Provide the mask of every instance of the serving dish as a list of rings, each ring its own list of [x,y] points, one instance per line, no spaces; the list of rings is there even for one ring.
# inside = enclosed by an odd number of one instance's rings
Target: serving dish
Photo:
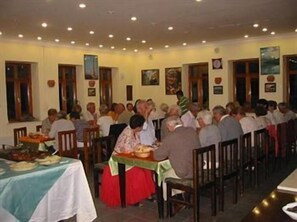
[[[15,163],[10,165],[10,169],[14,171],[26,171],[31,170],[37,167],[37,163],[24,161],[20,161],[22,162]]]
[[[144,145],[141,145],[137,146],[137,147],[134,152],[134,155],[140,158],[146,158],[150,156],[152,148],[149,147]]]
[[[288,216],[294,220],[297,220],[297,202],[294,202],[290,203],[284,206],[282,209]]]

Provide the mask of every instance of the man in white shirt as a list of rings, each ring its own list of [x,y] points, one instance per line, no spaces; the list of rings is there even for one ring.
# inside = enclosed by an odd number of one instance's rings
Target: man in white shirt
[[[197,123],[198,125],[196,118],[198,113],[200,109],[199,110],[198,104],[192,103],[190,103],[189,105],[189,109],[183,116],[182,114],[181,120],[183,124],[184,127],[190,127],[194,129],[196,132],[197,128]]]
[[[287,122],[292,119],[292,120],[296,119],[296,113],[295,113],[291,110],[290,110],[288,105],[286,103],[282,102],[278,104],[278,108],[281,113],[283,114],[284,118],[285,121]]]
[[[84,114],[83,112],[83,118],[92,126],[96,124],[97,120],[97,116],[95,103],[91,102],[90,101],[87,105],[87,110]]]

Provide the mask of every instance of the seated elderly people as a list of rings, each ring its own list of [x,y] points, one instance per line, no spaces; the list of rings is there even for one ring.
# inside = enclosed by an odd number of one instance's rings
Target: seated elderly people
[[[172,116],[178,116],[178,118],[181,114],[181,110],[179,106],[177,105],[171,105],[169,108],[167,115],[169,116],[162,121],[161,126],[161,140],[162,142],[169,133],[170,133],[167,129],[166,123],[168,118],[169,117]]]
[[[214,118],[218,124],[218,127],[220,131],[222,141],[225,141],[237,138],[239,139],[240,137],[243,133],[240,123],[233,117],[227,114],[226,109],[223,107],[219,105],[213,108],[213,114]]]
[[[285,121],[287,122],[292,119],[292,120],[296,119],[296,113],[295,113],[291,110],[289,108],[288,104],[287,104],[283,102],[282,102],[278,104],[278,108],[279,110],[283,115]]]
[[[96,125],[97,120],[97,116],[95,103],[91,102],[90,101],[87,105],[87,110],[84,114],[83,112],[83,119],[85,119],[89,124],[89,125],[93,126]]]
[[[118,103],[120,104],[117,104],[116,109],[117,114],[118,112],[118,116],[117,123],[127,123],[125,124],[129,125],[129,121],[131,117],[132,115],[133,117],[133,113],[129,111],[126,110],[124,105],[122,103]]]
[[[99,125],[100,133],[101,131],[101,136],[107,136],[109,135],[110,125],[114,124],[114,120],[108,115],[109,111],[107,105],[103,104],[99,107],[100,116],[97,121],[97,125]]]
[[[266,126],[272,125],[271,120],[266,117],[267,113],[267,110],[262,106],[256,106],[255,111],[256,116],[255,120],[256,120],[258,127],[258,129],[262,129],[268,127]]]
[[[56,120],[57,116],[57,110],[52,108],[48,110],[48,117],[42,121],[42,125],[41,132],[44,134],[48,134],[50,131],[52,125],[55,120]]]
[[[90,127],[89,123],[85,120],[84,119],[80,119],[80,113],[78,112],[71,112],[69,116],[71,121],[72,121],[76,130],[76,135],[78,143],[77,142],[78,147],[83,147],[83,132],[85,128],[89,128]]]
[[[154,151],[154,158],[157,160],[162,160],[168,158],[173,168],[165,173],[165,177],[184,178],[192,178],[193,176],[192,153],[193,149],[196,149],[200,147],[199,139],[195,130],[189,127],[184,127],[179,117],[177,116],[172,116],[167,118],[166,124],[167,128],[171,133],[163,140],[161,145],[158,149]],[[166,185],[163,185],[163,194],[165,200],[166,198]]]
[[[265,116],[270,120],[273,125],[277,125],[277,124],[285,122],[284,116],[277,108],[277,102],[273,100],[269,100],[268,103],[267,115]]]
[[[146,198],[149,198],[155,191],[155,186],[152,177],[152,171],[136,167],[126,168],[126,181],[128,181],[126,188],[126,203],[129,205],[135,204]],[[134,114],[130,119],[129,127],[128,125],[120,135],[115,146],[115,153],[130,153],[134,151],[140,143],[140,136],[139,134],[145,121],[144,117],[138,114]],[[110,166],[106,166],[103,173],[102,178],[102,185],[100,197],[101,201],[110,206],[120,206],[121,202],[120,199],[119,176],[112,173]],[[110,161],[111,166],[117,164],[114,162]]]
[[[195,130],[197,130],[197,119],[196,121],[197,114],[201,109],[199,107],[197,103],[190,103],[188,106],[189,110],[184,114],[181,116],[181,120],[183,124],[183,126],[188,127],[190,127],[194,129]]]

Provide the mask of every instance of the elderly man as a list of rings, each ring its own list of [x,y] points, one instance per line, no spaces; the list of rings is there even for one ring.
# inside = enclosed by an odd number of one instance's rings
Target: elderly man
[[[55,120],[56,120],[57,116],[57,110],[52,108],[48,110],[48,117],[42,121],[42,130],[41,128],[42,133],[47,134],[50,132],[51,128],[52,125]]]
[[[161,140],[162,142],[169,133],[170,133],[167,129],[166,123],[168,118],[169,117],[172,116],[178,116],[178,118],[181,114],[181,110],[179,106],[177,105],[171,105],[169,108],[167,114],[169,116],[162,121],[161,126]]]
[[[132,115],[133,117],[133,113],[129,111],[126,110],[124,105],[122,103],[118,103],[115,109],[115,110],[118,114],[117,124],[118,123],[127,123],[125,124],[129,125],[129,122]]]
[[[218,124],[218,127],[220,131],[222,141],[225,141],[237,138],[239,139],[240,135],[244,134],[243,133],[240,123],[233,117],[227,114],[226,109],[223,107],[218,105],[213,108],[213,112],[214,118]]]
[[[199,113],[200,108],[199,108],[197,103],[190,103],[188,107],[189,107],[189,109],[183,116],[182,114],[181,120],[183,124],[183,126],[188,127],[190,127],[194,129],[195,130],[197,130],[197,121],[196,119],[198,111]]]
[[[151,110],[151,106],[150,108],[145,100],[139,100],[136,106],[137,112],[138,113],[144,117],[146,121],[145,122],[143,126],[142,130],[140,133],[140,138],[141,144],[150,145],[154,144],[156,142],[155,131],[155,129],[152,120],[149,118]]]
[[[278,108],[279,110],[283,115],[284,120],[287,122],[292,119],[292,120],[296,119],[296,113],[295,113],[291,110],[290,110],[288,105],[286,103],[282,102],[278,104]]]
[[[92,126],[96,125],[97,119],[96,107],[94,102],[89,102],[87,105],[87,110],[84,114],[83,112],[83,118]]]
[[[199,140],[195,130],[191,128],[183,126],[181,121],[178,116],[172,116],[167,118],[166,124],[167,128],[171,133],[162,141],[162,145],[156,150],[154,152],[154,158],[157,160],[162,160],[168,158],[173,168],[165,173],[165,177],[186,178],[192,178],[193,176],[192,153],[193,149],[196,149],[200,147]],[[166,199],[166,190],[164,189],[163,192],[164,199]],[[166,188],[165,184],[163,187]]]

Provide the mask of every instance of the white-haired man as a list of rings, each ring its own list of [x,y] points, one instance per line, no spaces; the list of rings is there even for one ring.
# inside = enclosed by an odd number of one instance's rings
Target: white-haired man
[[[163,141],[168,134],[169,133],[170,133],[167,129],[166,124],[168,117],[169,117],[172,116],[178,116],[178,118],[181,114],[181,110],[179,106],[177,105],[171,105],[169,108],[167,114],[169,116],[162,121],[161,126],[161,141]]]
[[[197,122],[196,118],[198,113],[200,110],[200,109],[197,103],[191,103],[188,105],[189,109],[186,113],[182,115],[181,120],[184,126],[187,127],[192,127],[196,132],[197,128]]]

